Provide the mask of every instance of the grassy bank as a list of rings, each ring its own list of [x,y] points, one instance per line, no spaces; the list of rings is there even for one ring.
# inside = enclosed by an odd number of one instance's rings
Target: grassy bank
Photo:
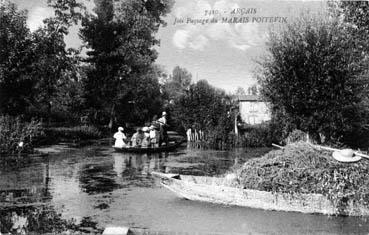
[[[366,205],[369,205],[369,180],[367,173],[369,166],[369,161],[363,160],[356,163],[341,163],[335,160],[331,156],[332,152],[316,150],[309,145],[303,142],[299,142],[289,145],[283,150],[278,150],[272,151],[260,158],[252,159],[248,161],[235,171],[240,184],[245,188],[265,191],[278,192],[282,192],[294,194],[299,193],[317,193],[325,195],[339,208],[344,207],[349,200],[353,200],[358,202],[362,202]]]

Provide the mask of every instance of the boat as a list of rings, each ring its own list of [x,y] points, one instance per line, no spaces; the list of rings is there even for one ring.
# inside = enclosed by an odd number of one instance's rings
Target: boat
[[[226,179],[228,178],[185,175],[173,174],[168,174],[157,172],[151,172],[152,175],[160,178],[163,186],[176,194],[180,197],[190,200],[221,204],[229,206],[239,206],[259,209],[281,211],[291,212],[314,213],[329,215],[369,216],[369,208],[362,203],[353,201],[349,201],[337,208],[329,198],[321,194],[301,194],[279,193],[255,190],[240,188],[234,178]]]
[[[117,147],[113,146],[114,150],[118,152],[122,152],[141,153],[146,153],[165,152],[172,151],[178,148],[182,143],[182,141],[177,141],[175,142],[169,142],[169,144],[167,145],[162,146],[158,147],[133,147],[129,146],[125,147]]]

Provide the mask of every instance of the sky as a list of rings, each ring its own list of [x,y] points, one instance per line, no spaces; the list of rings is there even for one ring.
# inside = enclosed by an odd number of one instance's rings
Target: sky
[[[171,12],[164,18],[167,23],[166,27],[161,27],[157,35],[160,40],[160,45],[157,49],[159,54],[157,61],[169,75],[177,65],[186,69],[192,74],[193,82],[204,78],[212,85],[230,92],[234,92],[239,87],[246,89],[256,83],[255,75],[257,74],[257,61],[261,61],[267,53],[266,46],[267,34],[270,29],[280,28],[287,23],[292,21],[304,12],[310,14],[319,14],[324,12],[326,4],[324,0],[307,1],[301,0],[288,1],[284,0],[273,1],[269,0],[196,0],[176,0]],[[41,25],[44,18],[52,16],[53,10],[46,6],[47,0],[12,0],[19,8],[28,10],[28,25],[32,31]],[[78,35],[78,26],[70,29],[70,34],[66,39],[67,46],[76,47],[82,45]],[[89,10],[93,9],[94,5],[93,1],[82,0]],[[262,17],[273,17],[274,22],[262,22]],[[235,17],[237,22],[229,23],[221,22],[226,18],[232,21]],[[208,22],[215,18],[218,22]]]

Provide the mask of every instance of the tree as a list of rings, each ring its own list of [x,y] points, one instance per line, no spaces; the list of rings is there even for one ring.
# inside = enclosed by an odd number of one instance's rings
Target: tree
[[[179,97],[183,95],[189,89],[191,82],[192,74],[188,72],[185,68],[182,68],[178,66],[176,66],[173,70],[171,75],[170,75],[168,80],[163,84],[163,89],[165,94],[164,96],[170,101],[177,101]]]
[[[85,81],[85,91],[86,105],[90,108],[92,116],[94,120],[101,123],[109,121],[110,128],[115,120],[124,121],[126,122],[131,121],[137,122],[147,118],[151,114],[146,112],[138,118],[123,113],[129,113],[133,114],[142,111],[139,107],[157,107],[153,103],[157,102],[156,99],[148,99],[140,97],[135,97],[134,93],[130,88],[140,87],[143,88],[147,84],[151,84],[150,89],[155,88],[157,91],[149,90],[138,93],[151,98],[151,94],[158,94],[159,90],[157,79],[152,77],[157,73],[153,73],[153,63],[157,57],[157,52],[153,47],[159,43],[155,36],[160,26],[165,24],[162,18],[170,10],[171,2],[166,0],[142,1],[137,0],[123,1],[118,2],[110,0],[101,0],[97,2],[95,11],[97,15],[86,15],[82,22],[81,36],[91,50],[88,54],[87,62],[91,64],[91,69],[87,74],[87,78]],[[129,120],[125,119],[129,116]]]
[[[29,65],[32,63],[32,42],[29,29],[26,24],[27,16],[27,11],[18,11],[16,5],[12,3],[5,3],[4,5],[0,5],[0,113],[15,115],[21,112],[26,107],[29,105],[29,87],[32,87],[33,82],[29,75],[31,69]]]
[[[77,71],[75,51],[69,49],[68,51],[64,42],[64,37],[68,32],[69,27],[80,19],[81,13],[77,11],[83,9],[83,6],[74,0],[58,1],[48,0],[49,6],[54,7],[55,11],[55,16],[44,20],[45,25],[32,34],[26,26],[27,15],[25,11],[18,11],[15,5],[11,3],[0,6],[0,20],[1,24],[0,31],[1,49],[0,58],[0,96],[1,112],[14,115],[19,115],[41,113],[50,117],[52,102],[58,97],[63,100],[63,96],[57,94],[60,89],[76,77]]]
[[[256,85],[252,85],[252,86],[248,88],[248,94],[251,95],[258,95],[258,89]]]
[[[245,92],[244,88],[240,87],[238,87],[235,92],[235,95],[238,96],[245,96],[246,94],[246,90]]]
[[[223,116],[227,116],[227,112],[229,111],[230,99],[223,91],[210,86],[206,80],[201,80],[196,83],[191,85],[186,93],[181,96],[176,104],[173,108],[172,115],[174,119],[178,121],[177,125],[184,129],[193,127],[199,130],[201,129],[207,133],[207,134],[213,131],[217,126],[223,126],[219,129],[225,130],[226,126],[222,125],[221,121]],[[231,120],[228,124],[232,126],[233,122]]]
[[[82,15],[80,11],[84,9],[83,5],[73,0],[60,1],[56,0],[48,0],[49,6],[53,7],[55,11],[55,16],[44,20],[44,26],[40,28],[33,33],[34,49],[35,58],[33,64],[33,70],[32,74],[36,82],[34,88],[34,109],[40,111],[43,115],[47,115],[49,119],[52,111],[53,103],[65,103],[68,101],[63,99],[68,97],[65,92],[67,87],[74,81],[78,81],[78,51],[73,49],[67,49],[64,39],[68,32],[69,27],[77,23],[81,19]],[[63,91],[64,95],[57,94],[59,91]],[[59,110],[63,112],[68,110]]]
[[[367,93],[368,83],[368,77],[363,75],[364,68],[363,64],[363,54],[355,46],[355,40],[350,34],[346,34],[344,30],[335,19],[328,20],[324,19],[302,19],[302,20],[288,24],[285,29],[280,32],[271,32],[268,49],[270,56],[262,62],[263,74],[258,78],[261,86],[261,94],[271,103],[273,113],[278,115],[277,119],[289,121],[283,124],[289,128],[296,128],[309,133],[318,140],[319,134],[323,134],[328,141],[338,140],[345,141],[350,134],[357,132],[366,121],[366,111],[363,107],[362,102]]]
[[[369,1],[329,1],[328,4],[331,17],[339,19],[342,27],[348,32],[349,32],[351,36],[356,38],[357,42],[357,47],[369,53],[369,47],[367,43],[369,36]]]

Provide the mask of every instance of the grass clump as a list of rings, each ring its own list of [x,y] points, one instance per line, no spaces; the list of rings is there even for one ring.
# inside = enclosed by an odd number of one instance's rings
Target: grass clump
[[[318,150],[304,142],[298,142],[286,146],[285,149],[272,151],[262,157],[249,160],[242,167],[236,171],[240,184],[245,188],[265,191],[289,193],[293,194],[300,193],[316,193],[326,195],[338,207],[344,207],[349,201],[358,202],[368,207],[369,197],[369,178],[367,174],[369,166],[369,162],[364,160],[354,163],[342,163],[335,160],[331,157],[332,152]]]
[[[29,153],[33,152],[34,142],[42,133],[41,128],[41,123],[33,120],[30,122],[24,122],[18,117],[4,116],[0,116],[0,153],[7,154],[13,154],[21,151],[24,153]]]
[[[101,138],[102,134],[96,127],[92,126],[76,126],[72,127],[53,127],[45,129],[45,133],[48,138],[51,138],[59,141],[63,140],[64,141],[76,141],[85,140],[96,139]]]

